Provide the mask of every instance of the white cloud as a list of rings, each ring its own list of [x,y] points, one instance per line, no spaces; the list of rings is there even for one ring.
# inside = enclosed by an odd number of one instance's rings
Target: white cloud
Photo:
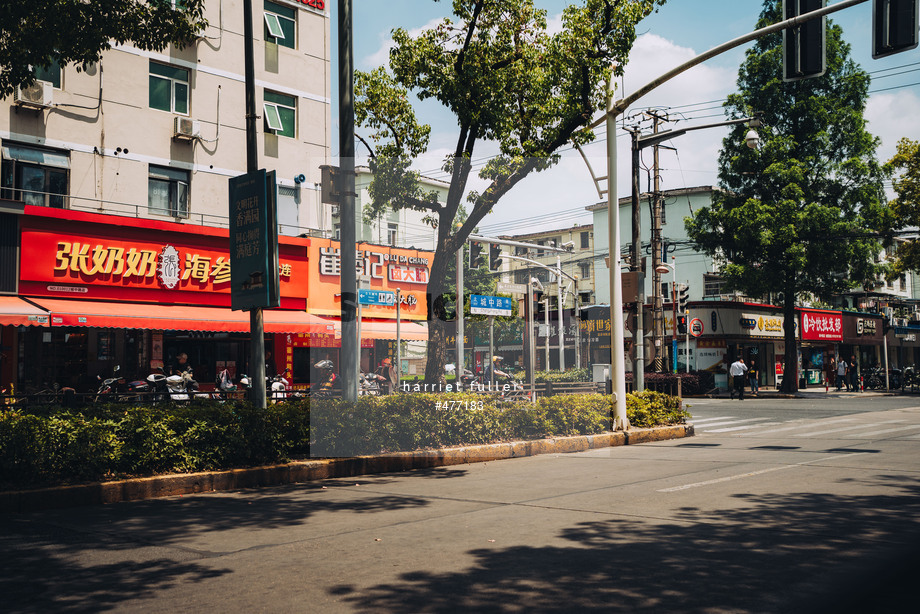
[[[920,99],[915,92],[907,91],[875,94],[869,99],[865,113],[869,131],[881,139],[881,144],[878,154],[881,161],[887,161],[895,154],[897,142],[903,137],[915,139],[920,135]]]
[[[387,33],[380,33],[381,45],[378,50],[362,59],[361,62],[366,68],[374,68],[388,65],[390,50],[396,46],[388,31]],[[425,24],[417,28],[409,29],[408,33],[410,37],[416,37],[424,31],[435,28],[442,22],[443,18],[438,17],[430,20]]]

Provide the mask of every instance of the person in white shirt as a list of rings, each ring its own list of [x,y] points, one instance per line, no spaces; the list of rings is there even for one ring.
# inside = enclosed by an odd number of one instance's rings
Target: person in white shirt
[[[734,399],[734,393],[737,392],[739,400],[744,400],[745,373],[748,369],[747,365],[744,362],[742,356],[739,356],[737,360],[731,364],[729,373],[733,381],[733,388],[730,390],[731,398]]]

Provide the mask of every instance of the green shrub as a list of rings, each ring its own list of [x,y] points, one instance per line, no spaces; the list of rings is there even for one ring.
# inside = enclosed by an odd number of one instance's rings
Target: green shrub
[[[537,403],[502,401],[499,397],[473,393],[447,394],[411,394],[359,398],[355,404],[336,399],[320,400],[300,399],[259,409],[247,402],[195,403],[188,406],[97,406],[51,415],[31,414],[20,411],[0,411],[0,486],[34,486],[50,483],[107,479],[122,476],[224,469],[282,462],[298,455],[351,456],[557,436],[603,433],[611,428],[611,397],[595,394],[554,396],[539,399]],[[631,425],[638,427],[680,423],[689,415],[681,409],[680,400],[660,393],[646,392],[627,398],[627,412]]]

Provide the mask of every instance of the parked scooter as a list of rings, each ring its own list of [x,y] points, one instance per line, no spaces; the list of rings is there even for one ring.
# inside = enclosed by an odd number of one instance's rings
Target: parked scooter
[[[191,369],[187,369],[178,375],[171,375],[166,377],[166,384],[170,400],[175,401],[188,401],[192,398],[205,399],[209,398],[208,393],[198,393],[199,387],[198,383],[193,377]]]
[[[285,377],[291,370],[286,368],[282,374],[270,377],[266,375],[266,392],[273,403],[285,400],[292,397],[299,397],[300,393],[292,393],[290,390],[290,381]]]
[[[113,377],[103,379],[100,375],[96,375],[100,383],[93,400],[94,403],[103,402],[114,402],[120,400],[117,396],[120,386],[124,385],[125,381],[123,377],[117,375],[120,370],[120,365],[116,365],[113,370]]]

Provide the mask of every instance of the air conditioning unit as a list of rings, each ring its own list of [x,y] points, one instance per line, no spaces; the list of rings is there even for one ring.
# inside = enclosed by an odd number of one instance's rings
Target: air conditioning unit
[[[53,85],[45,81],[36,81],[31,86],[25,87],[17,87],[15,93],[15,103],[24,106],[28,106],[38,108],[45,108],[51,106],[53,98]]]
[[[332,217],[339,217],[340,214],[339,205],[332,205],[331,208],[331,213]]]
[[[200,121],[184,117],[176,116],[174,119],[174,139],[191,140],[200,138]]]

